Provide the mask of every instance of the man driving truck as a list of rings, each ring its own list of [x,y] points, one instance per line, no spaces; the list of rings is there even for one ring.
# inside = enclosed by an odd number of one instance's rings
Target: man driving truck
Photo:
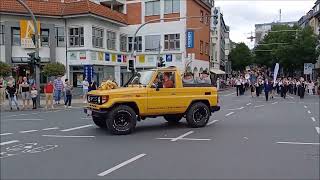
[[[164,73],[164,77],[163,81],[164,79],[163,84],[163,88],[174,88],[174,84],[172,80],[170,80],[170,73],[166,73],[168,72]]]

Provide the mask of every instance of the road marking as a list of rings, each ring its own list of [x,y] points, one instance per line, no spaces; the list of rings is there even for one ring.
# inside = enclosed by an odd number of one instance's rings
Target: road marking
[[[88,124],[90,125],[86,125],[72,128],[61,130],[62,132],[66,132],[70,131],[84,128],[93,126],[93,124]]]
[[[227,117],[235,113],[233,112],[231,112],[225,115]]]
[[[222,96],[229,96],[237,93],[235,92],[233,93],[232,93],[224,95]]]
[[[2,133],[4,134],[0,134],[0,136],[10,135],[14,133]]]
[[[253,107],[257,108],[265,106],[266,105],[260,105],[256,106]]]
[[[315,127],[316,130],[319,135],[320,133],[320,128],[319,127]]]
[[[145,156],[147,154],[141,154],[139,155],[138,155],[126,161],[119,164],[118,165],[111,168],[105,171],[98,174],[98,176],[103,176],[107,175],[120,168],[139,159]]]
[[[39,130],[28,130],[26,131],[21,131],[18,133],[24,133],[35,132]]]
[[[288,96],[289,98],[293,99],[295,98],[289,95]]]
[[[69,136],[55,135],[43,135],[41,136],[48,137],[54,137],[69,138],[93,138],[96,136]]]
[[[210,125],[215,123],[219,121],[220,120],[214,120],[210,122],[206,125]]]
[[[212,139],[202,139],[188,138],[182,138],[179,140],[188,140],[201,141],[208,141]]]
[[[249,103],[245,105],[247,105],[248,106],[252,104],[250,103]]]
[[[22,116],[29,115],[40,114],[38,113],[31,113],[29,114],[20,114],[5,116],[8,117],[13,117]]]
[[[181,135],[176,138],[171,139],[172,142],[173,140],[173,142],[183,138],[184,137],[189,135],[193,133],[193,131],[190,131],[186,133]]]
[[[312,121],[315,122],[317,120],[313,117],[311,117]]]
[[[80,119],[87,120],[91,120],[93,118],[89,117],[84,117],[86,118],[82,118]]]
[[[304,106],[305,109],[307,109],[307,106]]]
[[[11,140],[13,141],[9,141],[0,143],[0,146],[14,143],[19,142],[18,140]]]
[[[5,119],[5,121],[42,121],[45,119]]]
[[[49,128],[41,129],[44,131],[48,130],[52,130],[59,129],[59,127],[51,127],[53,128]]]
[[[277,142],[277,144],[288,144],[301,145],[320,145],[320,143],[309,143],[295,142]]]
[[[279,102],[273,102],[275,103],[271,103],[273,104],[277,104]]]
[[[236,110],[240,110],[244,109],[244,107],[240,107],[240,108],[231,109],[227,109],[231,111]]]
[[[308,113],[311,114],[311,111],[309,110],[308,109]]]

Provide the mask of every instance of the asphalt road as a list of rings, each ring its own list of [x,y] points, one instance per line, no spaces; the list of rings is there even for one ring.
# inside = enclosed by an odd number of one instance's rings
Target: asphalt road
[[[1,179],[162,179],[319,179],[319,146],[319,126],[319,96],[307,96],[302,100],[295,96],[291,95],[285,100],[278,96],[266,103],[263,97],[257,98],[252,98],[248,95],[237,97],[233,91],[225,91],[220,94],[221,110],[213,114],[208,125],[204,128],[194,129],[186,127],[185,119],[178,125],[168,125],[163,118],[148,119],[137,124],[135,133],[125,136],[114,136],[103,130],[96,127],[88,117],[82,113],[82,108],[75,108],[68,110],[11,112],[1,112],[1,160]]]

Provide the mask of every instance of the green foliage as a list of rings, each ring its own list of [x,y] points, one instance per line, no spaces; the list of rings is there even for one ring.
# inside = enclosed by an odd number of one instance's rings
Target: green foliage
[[[12,70],[11,71],[11,66],[10,65],[5,63],[1,61],[0,62],[0,76],[4,77],[10,75],[10,74]]]
[[[44,66],[43,71],[44,75],[48,77],[55,76],[62,76],[64,75],[66,70],[65,71],[65,66],[61,63],[58,62],[54,63],[47,64]]]
[[[304,63],[315,63],[317,58],[319,54],[316,48],[318,44],[317,37],[313,33],[312,29],[309,27],[302,29],[296,26],[291,27],[284,25],[278,25],[273,27],[271,31],[278,31],[276,32],[269,32],[265,37],[261,43],[255,49],[255,63],[259,65],[265,65],[271,67],[278,62],[282,68],[283,67],[285,72],[291,73],[295,70],[302,70]]]
[[[232,63],[232,69],[235,70],[244,70],[246,66],[247,66],[252,64],[252,58],[253,60],[252,54],[250,50],[246,44],[242,43],[238,43],[240,44],[236,44],[235,48],[231,50],[229,57]]]

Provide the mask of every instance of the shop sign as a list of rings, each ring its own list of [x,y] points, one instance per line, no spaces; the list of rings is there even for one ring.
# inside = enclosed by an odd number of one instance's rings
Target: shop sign
[[[103,52],[98,52],[98,59],[99,61],[103,61]]]
[[[77,52],[69,52],[69,59],[72,60],[77,60]]]
[[[120,62],[120,64],[122,59],[121,55],[117,55],[117,62]]]
[[[93,61],[97,60],[97,55],[95,51],[94,51],[92,52],[91,53],[91,60]]]
[[[80,60],[86,60],[86,52],[84,51],[80,51],[79,54]]]
[[[122,62],[125,63],[127,62],[127,57],[128,56],[124,55],[122,57]]]
[[[32,20],[20,20],[20,32],[21,46],[25,48],[35,48],[35,45],[32,38],[35,33],[35,30],[34,25]],[[41,22],[37,21],[37,25],[39,34],[40,36],[40,23]],[[40,46],[40,43],[39,44]]]
[[[110,55],[112,56],[112,62],[116,62],[116,61],[117,58],[115,54]]]
[[[187,39],[186,42],[187,40],[187,48],[194,48],[194,31],[192,30],[188,30],[186,34],[188,35],[186,35]]]
[[[139,62],[140,64],[144,64],[145,62],[145,55],[139,55],[138,58],[139,58]]]
[[[105,61],[110,61],[110,54],[109,53],[105,53]]]
[[[172,54],[167,54],[166,57],[166,62],[172,62]]]

